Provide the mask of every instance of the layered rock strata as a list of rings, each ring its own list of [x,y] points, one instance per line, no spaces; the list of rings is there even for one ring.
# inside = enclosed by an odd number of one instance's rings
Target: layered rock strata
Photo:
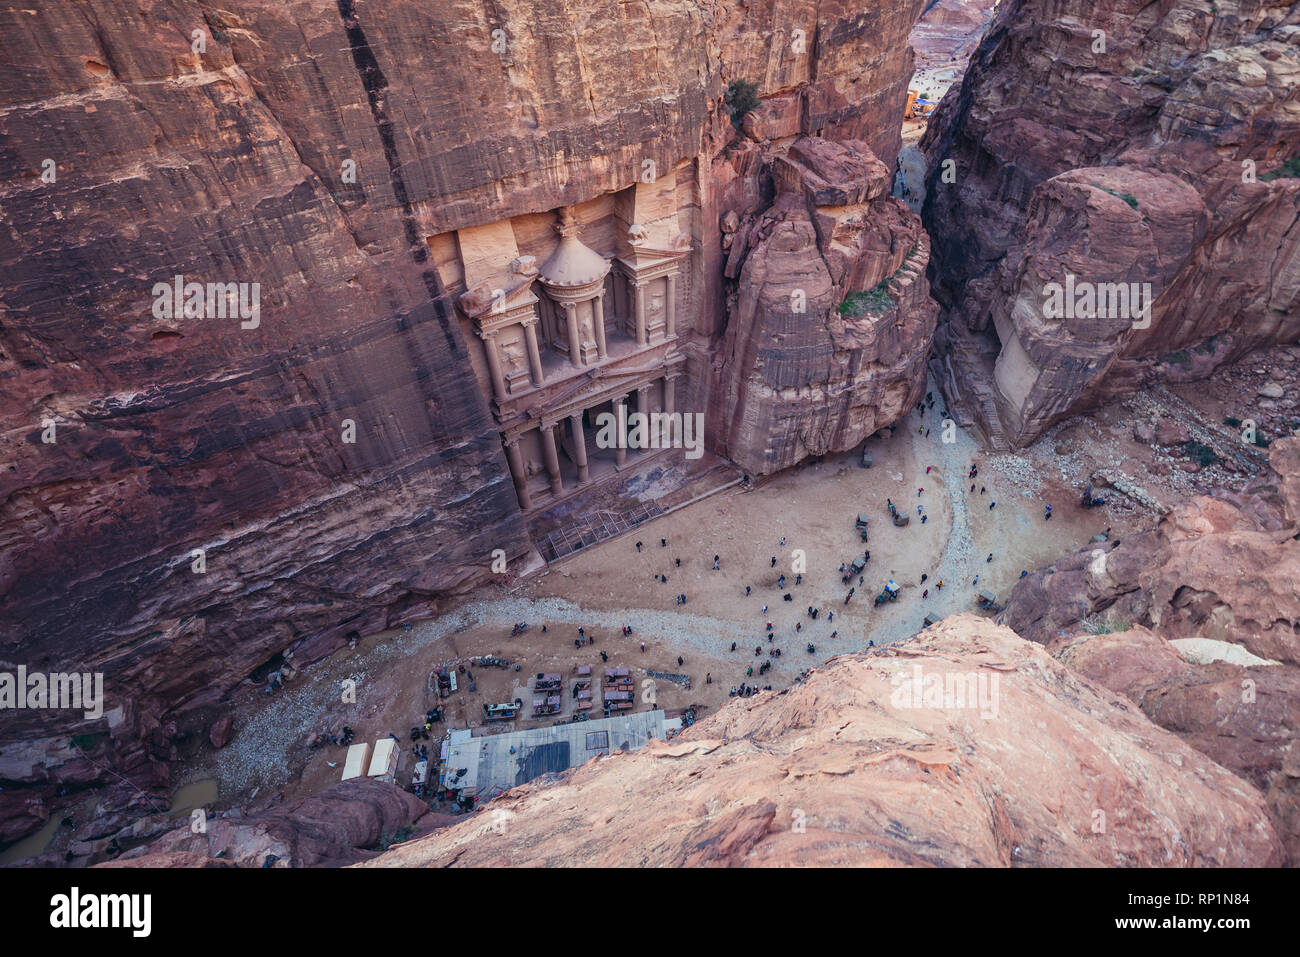
[[[1133,704],[1057,662],[1042,649],[975,615],[952,617],[888,651],[835,658],[786,691],[733,702],[668,742],[654,742],[644,751],[599,757],[553,781],[534,781],[496,798],[479,816],[388,850],[365,866],[827,866],[1174,866],[1277,865],[1284,854],[1261,796],[1256,789],[1151,722]]]
[[[1300,181],[1288,161],[1300,159],[1300,9],[1282,0],[1243,3],[1185,0],[1155,5],[1128,0],[1099,5],[1066,0],[1003,0],[960,87],[948,93],[923,139],[928,171],[925,222],[935,242],[932,276],[942,313],[933,367],[953,403],[996,444],[1022,446],[1060,420],[1162,376],[1161,358],[1192,348],[1206,356],[1203,374],[1260,346],[1300,337],[1300,231]]]
[[[1256,478],[1242,496],[1199,497],[1178,506],[1150,532],[1131,539],[1089,546],[1025,577],[1015,586],[999,619],[1025,638],[1052,646],[1066,663],[1136,701],[1153,721],[1179,734],[1195,747],[1256,783],[1266,793],[1293,862],[1300,861],[1300,754],[1295,747],[1300,726],[1300,602],[1293,588],[1300,566],[1300,439],[1281,439],[1270,445],[1271,471]],[[1235,655],[1195,658],[1196,644],[1224,643]]]
[[[673,184],[670,209],[648,210],[685,226],[678,322],[681,409],[712,410],[718,402],[712,352],[729,321],[721,222],[734,207],[753,208],[768,179],[746,159],[769,139],[852,141],[892,163],[912,58],[905,41],[922,3],[777,2],[513,2],[486,7],[407,0],[238,0],[215,7],[190,0],[97,1],[0,12],[8,56],[0,67],[0,209],[0,304],[0,661],[46,671],[103,672],[108,702],[100,720],[46,710],[7,713],[0,751],[0,842],[28,832],[50,814],[57,794],[111,782],[109,809],[153,810],[173,759],[206,734],[234,684],[317,659],[354,639],[433,612],[488,573],[496,548],[514,563],[531,548],[490,377],[527,381],[529,367],[492,370],[460,297],[481,262],[457,237],[516,223],[513,276],[546,261],[563,208],[598,209],[592,244],[611,250],[641,234],[613,237],[625,195],[653,170]],[[746,80],[774,129],[744,139],[723,97]],[[847,253],[897,270],[900,251],[859,247]],[[787,396],[772,394],[764,419],[781,420]],[[883,423],[897,401],[854,414]],[[896,215],[880,207],[880,236],[894,235]],[[711,424],[709,447],[726,450],[730,437]],[[766,465],[791,461],[793,441]]]

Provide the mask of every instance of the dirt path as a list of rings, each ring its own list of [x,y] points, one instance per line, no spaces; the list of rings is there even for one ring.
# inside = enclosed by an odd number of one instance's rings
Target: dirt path
[[[923,618],[971,610],[982,587],[1004,597],[1024,569],[1036,568],[1086,543],[1102,518],[1074,506],[1075,494],[1044,473],[1020,465],[1015,484],[983,458],[973,439],[958,429],[951,444],[942,443],[942,399],[935,389],[935,408],[905,416],[893,436],[871,439],[874,468],[861,469],[859,449],[782,472],[753,490],[729,489],[552,565],[507,591],[492,585],[440,618],[372,637],[312,667],[272,697],[247,688],[235,703],[237,721],[233,743],[185,777],[215,775],[222,780],[222,803],[245,803],[257,786],[262,797],[279,788],[290,798],[322,789],[338,779],[341,748],[306,749],[307,739],[343,720],[365,741],[396,732],[409,751],[407,729],[436,701],[426,687],[432,669],[480,655],[505,656],[520,670],[474,669],[477,691],[469,693],[466,680],[447,701],[446,728],[482,725],[482,705],[520,697],[530,675],[557,671],[568,678],[579,664],[629,667],[641,690],[646,670],[690,674],[690,691],[666,681],[653,682],[657,707],[726,706],[730,689],[742,682],[784,688],[804,669],[838,654],[903,640],[923,628]],[[866,550],[872,555],[849,603],[839,568]],[[873,608],[871,599],[891,577],[901,586],[898,601]],[[912,518],[905,529],[892,526],[886,506],[891,499]],[[745,674],[767,659],[773,646],[784,652],[762,678]],[[859,512],[870,516],[869,542],[863,545],[854,526]],[[340,701],[340,681],[357,681],[356,704]],[[1043,495],[1056,498],[1056,515],[1051,523],[1041,521]],[[976,457],[982,467],[973,493],[966,475]],[[597,643],[574,647],[579,626]],[[525,635],[509,637],[514,622],[531,623]],[[513,728],[544,723],[521,718]]]

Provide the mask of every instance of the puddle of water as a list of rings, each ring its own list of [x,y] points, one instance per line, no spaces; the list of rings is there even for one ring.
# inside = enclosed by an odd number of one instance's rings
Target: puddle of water
[[[193,809],[211,807],[218,799],[219,781],[214,778],[196,780],[182,786],[174,793],[168,813],[172,817],[188,816]]]
[[[7,849],[0,853],[0,865],[10,864],[43,853],[49,846],[59,826],[61,816],[53,813],[46,824],[38,831],[19,841]]]

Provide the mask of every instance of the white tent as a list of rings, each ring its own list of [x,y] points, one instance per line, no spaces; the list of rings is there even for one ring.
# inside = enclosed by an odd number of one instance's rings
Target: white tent
[[[365,775],[369,763],[371,747],[370,743],[358,743],[352,745],[348,748],[342,780],[347,780]]]
[[[399,756],[398,743],[390,737],[386,737],[376,742],[368,773],[369,777],[376,778],[390,782],[395,780]]]

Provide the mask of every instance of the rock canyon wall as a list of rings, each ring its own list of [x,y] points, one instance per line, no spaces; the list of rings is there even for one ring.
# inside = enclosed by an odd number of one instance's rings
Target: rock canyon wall
[[[1216,761],[1254,782],[1265,795],[1294,865],[1300,857],[1300,611],[1294,587],[1300,566],[1300,439],[1277,439],[1269,448],[1272,470],[1252,480],[1243,493],[1199,497],[1175,507],[1154,530],[1134,538],[1090,546],[1026,576],[1015,587],[999,620],[1027,639],[1048,645],[1065,663],[1137,702],[1153,721],[1175,732]],[[1196,654],[1200,644],[1211,654]]]
[[[221,697],[256,669],[315,660],[353,639],[432,612],[487,572],[493,549],[525,555],[529,509],[587,479],[583,415],[634,393],[657,409],[708,412],[708,447],[759,474],[857,441],[901,412],[918,389],[935,316],[923,274],[929,247],[914,217],[880,193],[895,156],[912,55],[905,41],[922,3],[551,0],[491,4],[361,0],[148,0],[130,5],[96,0],[0,10],[6,57],[0,68],[0,618],[0,657],[7,668],[105,673],[106,717],[90,722],[53,711],[14,712],[0,746],[0,841],[15,838],[46,818],[54,791],[113,783],[107,811],[134,806],[168,782],[168,760],[221,713]],[[883,314],[839,316],[842,299],[883,286],[893,305]],[[808,312],[791,314],[785,268],[808,277]],[[753,109],[729,109],[727,93],[752,84]],[[160,304],[175,280],[193,311]],[[193,303],[184,283],[222,284]]]
[[[1024,445],[1055,422],[1171,373],[1202,375],[1260,345],[1295,341],[1300,334],[1300,230],[1300,180],[1287,162],[1300,158],[1300,9],[1285,0],[1177,0],[1156,4],[1127,0],[1093,3],[1053,0],[1003,0],[960,86],[949,91],[923,141],[928,165],[925,223],[935,243],[931,277],[942,311],[933,368],[955,406],[996,444]],[[1048,306],[1064,297],[1056,286],[1078,291],[1064,312]],[[1142,307],[1119,298],[1132,291],[1144,297]]]

